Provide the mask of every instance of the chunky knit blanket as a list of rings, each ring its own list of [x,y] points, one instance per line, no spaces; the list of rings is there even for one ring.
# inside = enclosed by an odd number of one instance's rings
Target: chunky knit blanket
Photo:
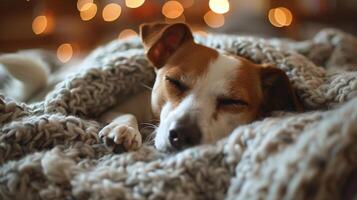
[[[219,35],[209,35],[205,37],[196,37],[197,41],[203,44],[228,51],[248,58],[258,63],[273,63],[287,73],[307,112],[300,114],[277,112],[269,118],[236,128],[231,135],[215,144],[194,147],[173,155],[167,155],[157,152],[152,145],[144,145],[139,151],[116,154],[108,150],[99,139],[98,133],[103,126],[95,120],[99,114],[142,89],[144,85],[151,85],[155,77],[150,65],[146,59],[139,39],[114,41],[94,51],[84,62],[84,70],[60,83],[42,102],[29,105],[0,96],[0,199],[186,199],[343,199],[356,197],[357,167],[357,70],[357,39],[352,36],[336,30],[323,30],[309,41],[297,42],[288,40],[272,39],[268,40],[250,37]]]

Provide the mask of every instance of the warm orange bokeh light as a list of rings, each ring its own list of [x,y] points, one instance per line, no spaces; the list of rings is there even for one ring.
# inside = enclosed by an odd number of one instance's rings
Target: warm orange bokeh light
[[[285,21],[284,25],[287,26],[289,26],[292,22],[293,16],[290,10],[284,7],[279,7],[280,10],[285,13]]]
[[[146,0],[125,0],[125,3],[128,8],[137,8],[141,6],[145,1]]]
[[[111,4],[106,5],[103,10],[102,15],[104,21],[110,22],[115,20],[120,16],[121,12],[121,6],[117,4],[113,3],[109,3]]]
[[[268,14],[268,18],[271,24],[276,27],[280,27],[289,26],[292,22],[293,16],[290,10],[284,7],[277,7],[279,8],[271,9],[270,9]]]
[[[46,30],[47,26],[47,20],[46,16],[42,15],[40,16],[38,16],[33,20],[32,25],[32,29],[34,33],[38,35],[39,34],[43,33]]]
[[[80,11],[88,10],[91,5],[92,2],[93,4],[93,0],[78,0],[77,3],[77,9]]]
[[[53,30],[54,26],[54,22],[52,17],[50,16],[40,15],[35,18],[32,23],[32,29],[34,33],[38,35],[40,34],[44,34],[49,33]]]
[[[89,3],[88,8],[88,9],[81,11],[80,12],[80,16],[83,21],[87,21],[90,20],[95,17],[95,16],[97,12],[97,8],[96,4],[92,3]],[[85,6],[87,7],[87,3]]]
[[[123,29],[125,30],[121,31],[118,37],[120,39],[125,39],[133,37],[138,35],[134,30],[130,29]]]
[[[224,16],[221,14],[214,13],[213,11],[208,11],[204,16],[204,20],[207,25],[213,28],[218,28],[224,25],[225,21]]]
[[[282,12],[282,10],[278,8],[274,10],[274,15],[275,21],[279,24],[283,26],[285,26],[286,19],[286,15],[285,14],[283,10]]]
[[[57,57],[61,62],[65,63],[67,62],[72,58],[73,54],[73,50],[72,45],[68,43],[63,43],[65,44],[62,44],[58,47],[57,52]]]
[[[275,9],[270,9],[268,13],[268,18],[271,24],[276,27],[282,27],[282,25],[277,22],[275,18]]]
[[[162,12],[165,17],[172,19],[179,17],[183,13],[184,9],[182,5],[177,1],[168,1],[163,5],[162,10]]]
[[[229,1],[227,0],[209,0],[209,6],[212,11],[219,14],[223,14],[228,12],[230,8]]]

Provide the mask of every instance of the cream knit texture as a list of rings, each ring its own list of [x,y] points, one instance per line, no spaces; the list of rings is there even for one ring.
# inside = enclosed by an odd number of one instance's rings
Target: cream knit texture
[[[196,36],[196,41],[205,45],[224,50],[250,59],[257,63],[271,63],[286,72],[307,112],[303,113],[291,113],[277,112],[264,120],[238,127],[227,137],[215,144],[198,146],[172,155],[167,155],[157,152],[153,146],[145,145],[137,151],[118,154],[109,151],[98,138],[98,133],[104,125],[97,122],[96,118],[99,114],[133,94],[143,89],[143,85],[151,85],[155,77],[152,67],[146,59],[139,38],[121,41],[114,41],[95,50],[84,62],[85,69],[61,82],[46,98],[43,102],[27,105],[0,95],[0,199],[192,199],[340,199],[352,194],[349,190],[357,179],[357,39],[341,31],[329,29],[322,31],[310,40],[299,42],[288,40],[221,35]],[[357,196],[355,186],[353,194]]]

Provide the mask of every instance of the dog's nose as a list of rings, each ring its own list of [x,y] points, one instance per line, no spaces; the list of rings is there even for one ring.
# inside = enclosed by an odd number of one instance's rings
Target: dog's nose
[[[197,123],[189,122],[185,119],[184,121],[176,123],[169,131],[169,140],[171,144],[174,149],[179,150],[199,144],[201,140],[202,134],[199,127],[198,127]]]

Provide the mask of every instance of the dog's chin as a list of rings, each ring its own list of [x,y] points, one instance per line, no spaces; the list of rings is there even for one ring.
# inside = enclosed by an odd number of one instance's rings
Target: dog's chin
[[[172,145],[167,144],[163,144],[156,142],[157,141],[155,137],[155,147],[159,152],[166,153],[174,152],[173,151],[174,149],[170,146]]]
[[[163,131],[161,127],[159,127],[156,132],[156,133],[154,141],[155,148],[159,151],[165,153],[170,153],[175,151],[175,150],[171,145],[168,139],[168,137],[166,133],[165,135],[165,131]]]

